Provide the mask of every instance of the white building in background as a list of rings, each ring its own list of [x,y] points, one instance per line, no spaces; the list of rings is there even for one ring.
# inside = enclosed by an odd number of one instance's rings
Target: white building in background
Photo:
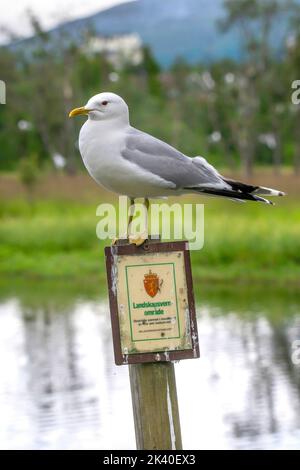
[[[108,61],[117,69],[127,64],[135,65],[139,65],[143,59],[142,42],[139,34],[132,34],[116,35],[111,37],[95,36],[88,39],[86,43],[81,49],[88,55],[92,55],[100,53],[105,55]]]

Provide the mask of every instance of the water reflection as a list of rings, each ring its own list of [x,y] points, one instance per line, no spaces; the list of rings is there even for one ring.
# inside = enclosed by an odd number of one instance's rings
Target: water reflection
[[[129,449],[135,447],[130,391],[127,367],[114,366],[108,309],[106,304],[93,297],[54,304],[53,298],[34,303],[7,297],[0,306],[0,405],[1,419],[0,448],[21,449]],[[218,298],[215,291],[199,307],[199,327],[202,359],[183,361],[176,365],[177,381],[184,447],[188,449],[207,448],[300,448],[300,367],[291,363],[291,344],[294,339],[300,339],[300,309],[296,298],[292,296],[269,309],[254,295],[252,302],[241,297],[238,302],[223,294]]]

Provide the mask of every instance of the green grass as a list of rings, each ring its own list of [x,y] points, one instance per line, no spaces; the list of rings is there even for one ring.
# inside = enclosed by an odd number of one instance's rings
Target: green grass
[[[205,200],[205,244],[202,250],[192,252],[193,271],[195,283],[208,282],[229,283],[227,282],[252,283],[300,284],[300,216],[297,199],[286,198],[277,200],[277,205],[273,207],[260,204],[238,204],[228,201]],[[67,282],[71,279],[91,279],[105,283],[105,274],[103,248],[108,243],[96,239],[96,225],[99,220],[95,215],[96,204],[81,204],[76,201],[42,200],[31,205],[23,200],[12,200],[0,203],[0,275],[5,277],[20,276],[30,278],[61,279]]]
[[[196,276],[214,280],[225,280],[234,279],[242,282],[247,280],[271,282],[274,280],[279,281],[300,283],[300,216],[297,201],[280,199],[275,207],[258,204],[230,205],[226,202],[215,203],[206,205],[205,220],[205,244],[203,250],[192,253],[194,269]]]

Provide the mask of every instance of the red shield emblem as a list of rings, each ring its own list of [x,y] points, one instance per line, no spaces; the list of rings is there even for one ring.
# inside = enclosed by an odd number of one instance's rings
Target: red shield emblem
[[[161,282],[160,284],[159,278],[157,274],[153,273],[149,269],[149,273],[144,275],[144,287],[147,293],[150,297],[154,297],[158,292],[160,289]]]

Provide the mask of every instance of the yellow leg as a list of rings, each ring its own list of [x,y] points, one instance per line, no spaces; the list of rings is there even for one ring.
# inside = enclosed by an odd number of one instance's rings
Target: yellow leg
[[[132,198],[130,198],[130,213],[128,221],[127,232],[128,237],[129,239],[130,230],[130,226],[132,222],[134,213],[134,199]]]
[[[134,235],[135,234],[131,234],[127,237],[129,238],[129,243],[134,244],[137,246],[139,246],[143,244],[148,238],[148,212],[150,205],[149,199],[147,198],[145,198],[143,203],[146,209],[146,219],[145,230],[143,233]]]
[[[147,212],[147,217],[148,215],[148,211],[150,206],[150,202],[148,198],[145,198],[144,204],[146,208]],[[147,224],[148,226],[148,223]]]
[[[124,238],[129,238],[130,228],[131,223],[132,223],[134,212],[134,199],[132,198],[129,199],[130,205],[130,214],[128,219],[127,232],[124,236]],[[120,238],[114,238],[112,242],[112,245],[115,245],[119,239]],[[122,236],[121,238],[123,238]]]

